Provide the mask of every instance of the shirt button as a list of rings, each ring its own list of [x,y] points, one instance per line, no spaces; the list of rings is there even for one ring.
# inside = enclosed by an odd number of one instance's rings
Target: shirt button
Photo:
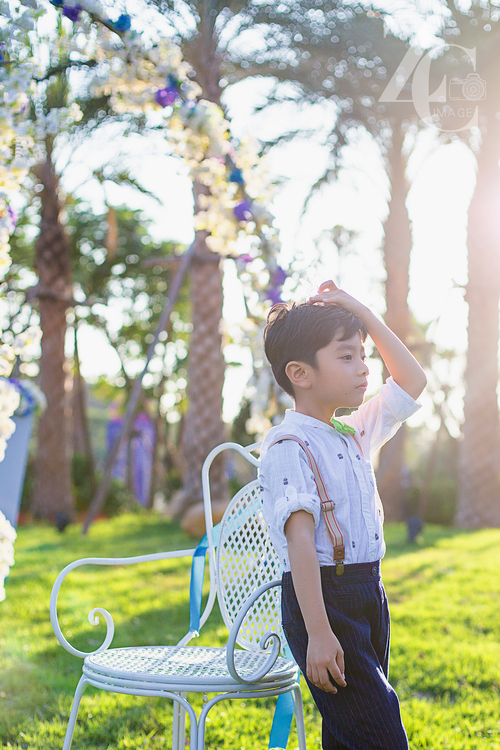
[[[373,577],[377,576],[378,572],[378,567],[375,565],[374,565],[371,570],[371,573]]]

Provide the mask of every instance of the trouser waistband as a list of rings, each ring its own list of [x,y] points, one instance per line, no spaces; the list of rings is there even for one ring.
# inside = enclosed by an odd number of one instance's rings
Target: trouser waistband
[[[332,581],[337,584],[348,583],[355,583],[372,582],[375,580],[381,580],[380,560],[372,562],[346,564],[342,575],[338,576],[336,566],[320,566],[320,572],[322,581]],[[288,571],[283,574],[283,582],[290,585],[292,582],[291,572]]]
[[[380,564],[380,560],[372,562],[344,564],[344,571],[342,575],[337,575],[336,566],[320,566],[321,579],[326,580],[335,580],[336,583],[344,583],[366,582],[376,580],[380,580],[381,576]]]

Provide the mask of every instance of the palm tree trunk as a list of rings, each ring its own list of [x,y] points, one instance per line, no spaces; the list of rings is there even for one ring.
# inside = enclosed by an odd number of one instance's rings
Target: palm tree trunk
[[[197,232],[196,240],[197,248],[191,267],[191,281],[192,331],[189,347],[187,381],[188,408],[184,420],[182,438],[182,449],[184,468],[183,487],[174,500],[172,511],[177,518],[183,516],[189,507],[202,501],[201,470],[204,461],[211,449],[225,440],[225,428],[222,418],[222,391],[224,382],[225,362],[222,350],[221,324],[223,299],[222,272],[222,257],[208,249],[205,241],[206,232]],[[211,3],[201,6],[197,35],[183,44],[183,54],[197,72],[196,79],[203,91],[202,97],[221,106],[220,61],[217,51],[217,41],[214,16],[211,12]],[[212,465],[210,476],[212,500],[224,502],[228,500],[228,486],[224,468],[224,458],[221,454]],[[193,188],[195,203],[195,212],[199,210],[198,196],[208,189],[195,181]]]
[[[409,187],[405,176],[406,159],[402,152],[404,132],[400,121],[394,121],[392,145],[387,156],[391,186],[391,198],[389,204],[389,214],[384,226],[385,237],[383,251],[386,278],[385,287],[386,304],[385,323],[406,345],[410,331],[411,319],[407,300],[409,291],[409,270],[411,246],[411,230],[406,204]],[[405,437],[405,425],[381,450],[377,478],[377,482],[387,521],[401,520],[403,513],[403,499],[402,473],[404,461]],[[389,374],[384,367],[384,381]]]
[[[201,475],[202,464],[208,453],[225,439],[225,432],[222,420],[222,392],[225,366],[222,350],[221,323],[223,298],[221,258],[206,247],[205,243],[200,243],[200,247],[193,260],[191,270],[192,331],[189,348],[188,369],[188,409],[186,413],[183,432],[182,447],[185,465],[181,507],[178,515],[183,514],[188,507],[202,500]],[[217,500],[227,499],[227,484],[222,456],[212,465],[211,476],[212,499]]]
[[[60,217],[60,206],[57,190],[57,178],[51,159],[51,148],[48,142],[46,161],[37,167],[36,174],[43,188],[40,194],[41,202],[41,215],[40,232],[36,241],[36,269],[39,279],[37,290],[42,335],[39,384],[47,399],[47,407],[39,420],[36,468],[36,479],[32,510],[35,516],[54,520],[63,526],[74,517],[74,502],[71,491],[71,447],[70,420],[71,408],[69,394],[66,388],[67,376],[67,366],[64,349],[66,330],[66,311],[70,297],[71,260],[68,242]]]
[[[498,165],[499,124],[493,113],[488,118],[488,128],[478,157],[477,180],[468,215],[468,280],[465,298],[469,306],[468,329],[468,346],[465,377],[464,420],[460,445],[459,486],[456,520],[457,525],[464,528],[476,528],[486,526],[500,526],[500,423],[497,391],[499,371],[498,363],[500,278],[500,228],[498,222],[498,207],[500,203],[500,171]]]

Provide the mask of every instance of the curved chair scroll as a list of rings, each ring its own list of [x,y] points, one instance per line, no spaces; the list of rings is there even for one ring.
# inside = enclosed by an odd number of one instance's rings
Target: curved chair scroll
[[[262,638],[259,644],[262,650],[265,650],[272,639],[273,643],[272,648],[267,661],[253,674],[246,676],[238,674],[235,664],[235,657],[234,653],[239,630],[248,612],[259,598],[264,593],[271,588],[281,585],[281,580],[276,580],[262,585],[250,596],[242,607],[239,614],[234,622],[230,632],[227,644],[227,663],[228,669],[233,679],[243,683],[249,684],[261,681],[272,668],[276,662],[282,646],[281,639],[277,633],[269,631]]]
[[[50,619],[56,637],[61,645],[72,655],[82,658],[101,653],[107,649],[111,643],[114,635],[114,622],[112,616],[107,610],[98,607],[91,610],[88,615],[88,619],[91,625],[97,626],[99,622],[99,614],[103,615],[107,628],[104,642],[96,650],[89,652],[84,652],[75,648],[67,641],[62,632],[58,621],[57,606],[59,591],[64,580],[69,573],[78,567],[89,564],[98,565],[127,565],[145,562],[184,557],[193,555],[195,549],[188,549],[163,553],[156,553],[140,556],[121,558],[85,558],[77,560],[67,565],[59,574],[53,586],[50,601]]]

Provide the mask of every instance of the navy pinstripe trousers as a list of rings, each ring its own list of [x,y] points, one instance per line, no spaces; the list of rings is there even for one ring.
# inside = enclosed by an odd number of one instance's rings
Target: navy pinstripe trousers
[[[335,566],[320,567],[324,601],[331,626],[344,651],[346,688],[339,687],[336,694],[328,693],[311,684],[306,678],[314,700],[322,716],[322,750],[408,750],[408,741],[401,717],[398,698],[388,681],[390,621],[387,599],[380,575],[380,562],[345,565],[343,576],[336,576]],[[283,628],[295,659],[305,677],[308,636],[292,582],[291,572],[283,574],[282,607]]]

